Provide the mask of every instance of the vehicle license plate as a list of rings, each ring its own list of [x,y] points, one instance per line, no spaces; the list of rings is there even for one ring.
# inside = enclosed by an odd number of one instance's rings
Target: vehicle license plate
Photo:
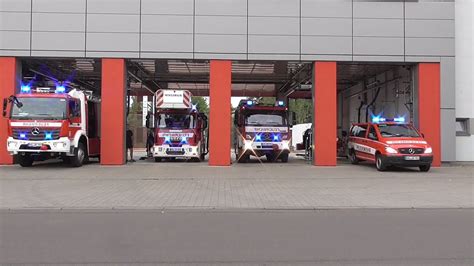
[[[410,161],[416,161],[420,160],[420,157],[418,156],[405,156],[405,160]]]

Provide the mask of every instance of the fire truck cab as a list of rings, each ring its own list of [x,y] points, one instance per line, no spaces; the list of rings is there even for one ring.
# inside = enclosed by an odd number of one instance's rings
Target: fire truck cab
[[[194,161],[203,161],[208,152],[208,132],[207,134],[208,123],[207,116],[203,113],[199,113],[196,106],[191,103],[192,96],[191,92],[184,90],[159,90],[155,93],[156,109],[154,117],[154,145],[152,149],[153,156],[156,162],[160,162],[164,159],[190,159]]]
[[[234,124],[236,131],[234,135],[234,145],[237,161],[240,163],[249,161],[250,156],[261,157],[265,155],[268,161],[275,161],[279,159],[284,163],[288,162],[290,150],[290,138],[291,134],[290,129],[290,119],[294,122],[294,117],[289,117],[289,112],[283,101],[278,101],[273,105],[263,105],[254,100],[241,100],[234,114]]]
[[[86,92],[74,89],[68,92],[65,86],[59,85],[55,88],[33,88],[28,85],[23,85],[19,94],[11,96],[3,101],[3,115],[8,118],[8,128],[9,136],[6,143],[7,149],[11,155],[16,156],[19,164],[24,167],[32,166],[35,161],[41,161],[53,158],[59,158],[77,168],[87,161],[89,157],[99,157],[100,148],[99,131],[99,99]]]
[[[430,170],[431,164],[433,160],[432,148],[414,126],[409,123],[405,123],[404,117],[399,117],[391,120],[380,117],[374,117],[371,123],[365,123],[353,124],[351,128],[348,144],[348,154],[352,164],[357,164],[361,161],[367,161],[375,163],[377,170],[384,171],[390,166],[419,167],[420,171],[426,172]]]

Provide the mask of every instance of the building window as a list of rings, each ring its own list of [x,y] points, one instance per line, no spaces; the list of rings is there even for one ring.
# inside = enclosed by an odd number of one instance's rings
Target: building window
[[[471,132],[470,133],[470,128],[469,119],[467,118],[456,118],[456,135],[459,136],[470,136]]]

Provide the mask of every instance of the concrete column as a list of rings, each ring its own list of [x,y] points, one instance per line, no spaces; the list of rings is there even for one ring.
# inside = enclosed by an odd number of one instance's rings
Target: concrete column
[[[124,59],[102,59],[101,113],[101,165],[120,165],[125,164],[126,159],[125,152],[125,141],[126,119],[125,107],[126,99],[126,69]]]
[[[18,69],[17,64],[17,59],[13,57],[0,57],[0,101],[3,108],[3,99],[7,98],[15,93],[18,86],[18,81],[17,77]],[[0,165],[9,165],[13,164],[13,157],[9,155],[6,148],[8,135],[9,135],[9,128],[8,121],[5,117],[4,119],[3,114],[0,117]]]
[[[434,156],[433,166],[441,166],[441,125],[440,121],[441,117],[440,112],[440,63],[420,63],[418,67],[418,123],[420,132],[424,134],[427,141],[432,147]]]
[[[313,164],[317,166],[336,166],[337,162],[337,97],[337,62],[315,62],[313,68],[313,141],[314,149]]]
[[[231,162],[230,154],[231,144],[231,73],[232,65],[231,61],[210,60],[210,102],[209,135],[210,139],[209,144],[209,166],[229,166]]]

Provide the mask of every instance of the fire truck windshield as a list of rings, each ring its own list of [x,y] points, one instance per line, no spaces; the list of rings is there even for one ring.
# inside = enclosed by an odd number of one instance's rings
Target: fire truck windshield
[[[164,129],[190,129],[195,128],[195,118],[193,115],[187,114],[159,114],[157,120],[157,124],[159,128]]]
[[[385,138],[404,137],[420,137],[420,136],[417,131],[413,128],[413,126],[406,124],[379,124],[378,126],[380,130],[381,135]]]
[[[11,118],[21,120],[39,119],[52,120],[61,120],[66,118],[66,99],[56,98],[40,98],[42,97],[34,98],[23,98],[17,98],[22,104],[21,108],[14,104],[12,106]]]
[[[251,113],[247,115],[245,119],[246,125],[253,126],[287,126],[287,123],[286,118],[284,113]]]

